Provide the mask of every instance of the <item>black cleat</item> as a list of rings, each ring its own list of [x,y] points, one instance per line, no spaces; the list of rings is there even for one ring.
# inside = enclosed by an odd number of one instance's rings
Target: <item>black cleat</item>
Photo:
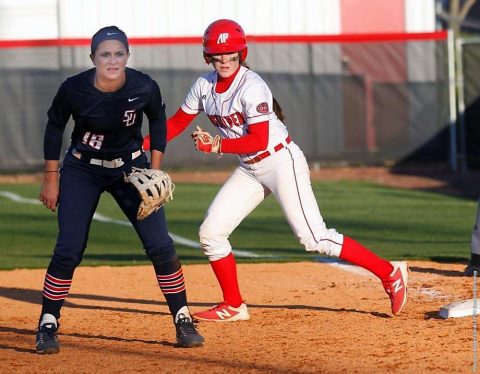
[[[480,265],[476,265],[470,264],[465,268],[464,272],[466,276],[473,276],[475,271],[476,271],[478,276],[480,276]]]
[[[202,347],[204,342],[204,339],[197,331],[193,323],[191,318],[184,315],[185,314],[180,314],[176,324],[176,338],[178,346],[185,348]]]
[[[36,347],[37,353],[42,354],[55,354],[59,352],[59,343],[58,338],[56,333],[58,329],[53,323],[46,323],[38,328],[36,335]]]
[[[480,277],[480,255],[478,254],[472,253],[471,255],[471,259],[468,265],[465,269],[464,271],[465,275],[469,276],[473,276],[475,270]]]

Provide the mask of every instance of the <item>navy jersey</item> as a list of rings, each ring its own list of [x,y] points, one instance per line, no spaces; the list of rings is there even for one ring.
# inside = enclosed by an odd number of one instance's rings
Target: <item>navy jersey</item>
[[[64,130],[70,117],[74,119],[74,127],[71,137],[71,147],[75,147],[78,151],[90,157],[105,159],[113,159],[125,156],[142,148],[143,140],[141,129],[144,112],[149,121],[149,131],[151,138],[151,149],[159,150],[164,152],[166,144],[166,125],[165,108],[158,85],[150,76],[130,68],[126,68],[126,80],[124,86],[116,92],[103,92],[94,87],[95,67],[74,76],[67,78],[60,87],[48,112],[48,122],[46,126],[44,142],[44,156],[46,160],[58,160],[60,156]]]

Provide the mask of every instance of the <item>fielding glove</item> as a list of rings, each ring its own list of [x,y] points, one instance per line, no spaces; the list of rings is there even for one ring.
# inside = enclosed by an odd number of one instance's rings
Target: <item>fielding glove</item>
[[[172,182],[170,176],[165,172],[161,170],[148,169],[144,169],[133,167],[131,173],[124,176],[125,182],[131,183],[136,189],[141,199],[141,201],[137,213],[137,220],[143,220],[159,209],[166,203],[173,199],[173,193],[175,186]]]

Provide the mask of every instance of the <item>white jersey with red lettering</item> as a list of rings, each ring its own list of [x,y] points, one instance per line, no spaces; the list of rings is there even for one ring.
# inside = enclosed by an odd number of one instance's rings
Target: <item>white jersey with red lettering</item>
[[[215,87],[217,80],[217,73],[213,71],[198,78],[191,88],[184,102],[181,107],[183,111],[189,114],[197,114],[204,111],[214,126],[218,128],[222,138],[235,139],[246,135],[248,126],[269,120],[269,134],[267,150],[273,151],[274,147],[281,143],[285,143],[288,133],[284,123],[278,119],[273,109],[273,96],[268,86],[258,74],[240,65],[238,73],[227,91],[220,93],[215,92]],[[238,155],[244,161],[248,161],[266,150],[255,153]]]
[[[274,195],[286,217],[289,224],[296,236],[308,251],[317,251],[328,255],[339,256],[343,242],[343,236],[334,229],[328,229],[320,213],[316,199],[311,187],[309,167],[302,151],[290,138],[286,127],[273,111],[273,97],[267,85],[259,75],[242,66],[227,91],[219,94],[215,92],[217,73],[213,72],[203,75],[195,82],[181,107],[183,111],[189,114],[197,114],[204,111],[211,121],[218,129],[223,138],[235,139],[246,135],[248,126],[269,120],[268,149],[252,154],[239,154],[241,163],[221,189],[209,207],[199,232],[202,247],[211,262],[228,256],[232,249],[228,238],[233,231],[249,213],[253,211],[270,193]]]

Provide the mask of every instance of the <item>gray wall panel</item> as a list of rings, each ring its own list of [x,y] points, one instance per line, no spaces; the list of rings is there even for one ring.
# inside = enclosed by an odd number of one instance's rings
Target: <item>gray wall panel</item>
[[[253,43],[249,45],[249,65],[264,78],[281,104],[287,117],[287,126],[293,138],[311,161],[345,161],[359,163],[398,161],[414,153],[415,149],[444,130],[447,122],[447,90],[443,43],[416,43],[408,52],[408,60],[416,66],[408,66],[408,81],[381,82],[370,79],[366,85],[363,74],[350,75],[343,63],[340,45],[333,43],[315,44]],[[0,98],[3,108],[0,115],[0,171],[41,168],[43,161],[43,132],[48,108],[61,82],[66,78],[92,66],[88,57],[89,47],[25,48],[0,50]],[[129,66],[150,74],[159,83],[167,108],[167,115],[172,115],[181,104],[190,87],[200,74],[210,69],[202,59],[201,48],[195,45],[175,46],[169,45],[134,46]],[[166,166],[203,165],[232,165],[237,163],[236,156],[225,155],[220,159],[194,151],[190,135],[194,125],[169,145],[165,161]],[[377,47],[368,43],[360,43],[355,46],[349,45],[349,51],[367,61],[370,67],[384,63],[377,58],[385,48],[385,43],[378,43]],[[376,129],[377,148],[367,142],[367,122]],[[443,158],[446,149],[432,147],[429,151],[432,157]],[[196,123],[213,130],[204,116],[200,115]],[[64,148],[68,145],[72,124],[70,123],[65,135]],[[367,120],[367,110],[373,114],[373,124]],[[396,64],[407,63],[400,56]]]

